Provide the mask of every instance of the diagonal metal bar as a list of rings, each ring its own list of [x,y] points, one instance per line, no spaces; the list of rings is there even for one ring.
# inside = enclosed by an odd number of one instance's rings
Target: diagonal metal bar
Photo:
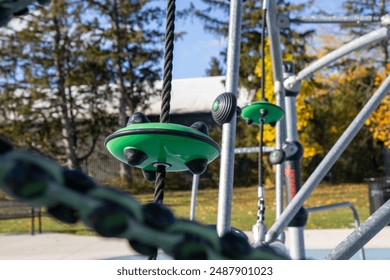
[[[356,229],[337,246],[330,252],[326,259],[331,260],[345,260],[349,259],[369,241],[386,226],[390,223],[390,200],[389,200],[376,211],[363,223]]]
[[[319,70],[340,58],[350,53],[358,50],[381,41],[385,39],[390,37],[390,26],[388,27],[383,27],[360,37],[344,45],[312,63],[307,67],[300,71],[296,76],[292,76],[287,79],[284,84],[287,89],[293,89],[301,81],[310,76],[314,73]]]

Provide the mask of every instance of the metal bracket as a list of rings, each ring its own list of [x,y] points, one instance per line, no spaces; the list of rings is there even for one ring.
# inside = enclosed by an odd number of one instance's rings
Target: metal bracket
[[[298,146],[294,143],[290,142],[285,142],[285,144],[283,146],[283,151],[285,152],[286,156],[286,158],[291,156],[295,154],[298,150]]]
[[[288,16],[282,14],[278,14],[276,19],[277,21],[277,26],[282,29],[284,29],[289,28],[290,24],[290,20]]]

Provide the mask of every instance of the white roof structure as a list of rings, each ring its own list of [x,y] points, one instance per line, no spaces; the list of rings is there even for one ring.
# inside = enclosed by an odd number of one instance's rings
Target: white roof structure
[[[176,79],[172,81],[172,86],[170,107],[170,114],[207,113],[211,112],[212,105],[217,96],[225,92],[225,76],[215,76],[211,77],[192,78],[180,79]],[[79,92],[82,87],[72,87],[71,89],[74,100],[79,108],[83,108],[82,113],[75,112],[76,118],[88,118],[89,112],[88,108],[89,104],[85,102],[83,93]],[[49,117],[58,116],[58,109],[51,106],[48,100],[39,99],[34,101],[32,108],[39,109],[43,109],[44,113]],[[159,115],[161,111],[161,95],[157,95],[150,98],[147,102],[148,108],[143,111],[146,115]],[[253,97],[245,88],[240,88],[237,102],[238,106],[242,107],[250,103]],[[118,98],[105,101],[103,106],[106,113],[114,114],[118,114]],[[23,119],[22,115],[16,116],[11,112],[7,118],[8,120]],[[17,90],[14,94],[22,97],[26,94],[30,94],[22,90]],[[162,90],[162,81],[158,81],[155,85],[156,89]],[[116,84],[111,84],[110,87],[115,88]],[[29,103],[27,98],[24,101],[25,104]],[[1,116],[0,121],[5,121]]]
[[[176,79],[172,81],[171,101],[170,105],[171,105],[170,113],[175,114],[192,113],[207,112],[211,112],[212,105],[217,96],[225,92],[225,76],[213,76],[211,77],[192,78],[180,79]],[[149,115],[156,115],[160,114],[161,108],[161,96],[157,96],[148,101],[149,108],[144,112]],[[240,88],[237,102],[240,107],[244,106],[251,102],[253,96],[245,88]],[[157,89],[162,89],[162,81],[159,81],[156,85]]]

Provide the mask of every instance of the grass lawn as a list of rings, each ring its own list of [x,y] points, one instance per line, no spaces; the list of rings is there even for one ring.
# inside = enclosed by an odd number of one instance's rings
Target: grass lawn
[[[311,207],[324,205],[341,202],[350,202],[356,207],[361,221],[364,221],[369,215],[369,210],[368,187],[366,184],[343,184],[339,185],[320,185],[311,195],[304,207]],[[251,230],[252,226],[256,221],[257,207],[257,187],[251,187],[247,188],[236,188],[233,192],[232,225],[242,230]],[[353,218],[350,208],[345,208],[310,214],[306,229],[313,229],[338,228],[349,228],[354,227]],[[198,193],[196,213],[196,219],[202,223],[216,224],[218,203],[218,190],[214,189],[200,189]],[[191,195],[190,191],[179,191],[171,192],[168,187],[165,193],[165,197],[164,201],[174,212],[177,217],[189,218],[190,199]],[[70,226],[56,221],[48,217],[44,217],[42,221],[42,227],[44,232],[57,232],[81,234],[95,234],[89,230],[82,224],[78,224]],[[0,233],[17,233],[30,231],[30,219],[20,219],[16,220],[0,220]],[[271,188],[267,188],[265,192],[266,208],[265,220],[268,227],[271,226],[275,218],[275,191]],[[136,196],[139,201],[146,202],[153,200],[153,189],[150,189],[150,195],[140,195]]]

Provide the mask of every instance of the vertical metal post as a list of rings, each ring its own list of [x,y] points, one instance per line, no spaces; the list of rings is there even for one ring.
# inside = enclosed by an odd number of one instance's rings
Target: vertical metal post
[[[390,90],[390,76],[388,76],[384,82],[366,104],[348,127],[325,157],[307,180],[300,190],[281,215],[267,233],[265,241],[268,243],[274,241],[302,207],[305,201],[318,184],[319,184],[346,148],[356,135],[370,115],[378,106],[381,101],[387,94]]]
[[[236,115],[234,115],[231,121],[223,125],[223,130],[221,150],[221,158],[220,173],[218,207],[217,230],[219,237],[231,230],[231,212],[232,196],[234,172],[234,154],[236,130]],[[226,91],[226,92],[230,92],[237,96],[239,72],[241,34],[242,0],[231,0],[230,3],[229,29],[227,53]]]
[[[270,45],[272,61],[274,86],[274,93],[276,98],[276,102],[279,107],[283,109],[285,108],[285,103],[284,99],[285,95],[283,84],[283,74],[282,55],[280,45],[281,45],[280,41],[279,30],[277,23],[277,12],[275,0],[270,0],[268,9],[267,18],[268,34],[270,41]],[[276,217],[279,217],[283,210],[283,164],[278,164],[276,167],[276,177],[275,181],[276,195]],[[285,140],[285,119],[283,119],[276,124],[276,149],[281,150]]]
[[[192,190],[191,195],[190,215],[190,220],[193,221],[195,220],[196,212],[196,202],[197,194],[198,190],[199,182],[200,175],[193,174]]]
[[[299,142],[297,124],[296,101],[297,92],[286,92],[286,113],[287,135],[287,141],[297,148],[295,153],[286,157],[284,173],[285,171],[288,201],[289,203],[301,189],[301,169],[300,165],[303,154],[303,147]],[[289,225],[288,232],[290,240],[290,254],[292,259],[305,259],[304,235],[303,233],[305,225],[307,221],[307,213],[302,207]]]

